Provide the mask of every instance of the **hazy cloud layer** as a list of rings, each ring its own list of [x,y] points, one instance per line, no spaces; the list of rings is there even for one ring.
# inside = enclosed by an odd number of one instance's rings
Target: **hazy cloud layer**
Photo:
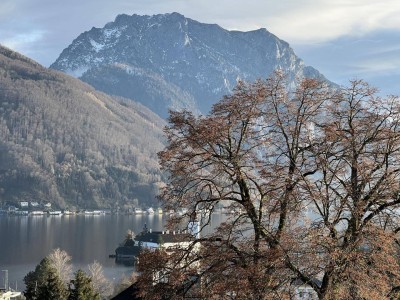
[[[1,0],[0,5],[0,43],[21,52],[47,66],[51,64],[66,47],[81,33],[93,27],[102,27],[108,22],[113,21],[118,14],[156,14],[176,11],[190,18],[207,23],[216,23],[227,29],[251,30],[263,27],[289,43],[306,63],[319,69],[333,80],[346,74],[355,75],[360,73],[373,76],[370,72],[397,72],[399,65],[399,46],[396,37],[400,37],[400,2],[396,0],[373,1],[369,0],[250,0],[246,1],[230,0],[201,0],[117,0],[113,1],[97,0],[73,0],[65,1],[43,0]]]

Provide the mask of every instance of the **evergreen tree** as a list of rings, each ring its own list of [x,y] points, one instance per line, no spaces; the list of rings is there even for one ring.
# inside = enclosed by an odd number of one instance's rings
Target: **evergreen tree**
[[[75,277],[72,281],[71,279],[70,289],[69,300],[100,300],[100,295],[94,291],[93,284],[92,286],[91,278],[85,274],[85,272],[80,269],[75,273]]]
[[[48,273],[46,282],[38,288],[38,299],[43,300],[53,300],[55,299],[60,300],[64,300],[68,299],[68,291],[67,291],[63,282],[57,273],[57,271],[53,268],[51,268]]]
[[[39,290],[47,284],[48,275],[51,273],[52,267],[49,259],[46,257],[36,266],[35,271],[30,272],[24,277],[24,281],[26,288],[24,294],[27,300],[32,300],[41,299],[39,296]]]
[[[37,296],[37,281],[35,271],[30,271],[24,278],[24,283],[25,281],[26,288],[24,292],[24,296],[25,296],[27,300],[34,300],[38,299]]]

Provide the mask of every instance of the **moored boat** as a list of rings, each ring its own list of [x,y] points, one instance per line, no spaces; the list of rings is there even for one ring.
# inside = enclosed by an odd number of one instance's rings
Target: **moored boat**
[[[35,216],[41,216],[45,215],[45,212],[41,210],[33,210],[35,211],[31,211],[30,214],[30,215]]]
[[[51,215],[62,215],[62,212],[59,210],[51,210],[53,211],[48,211],[48,214]]]
[[[18,210],[13,212],[14,215],[22,216],[26,216],[30,213],[26,210]]]
[[[135,208],[134,210],[134,214],[143,214],[143,210],[140,208]]]

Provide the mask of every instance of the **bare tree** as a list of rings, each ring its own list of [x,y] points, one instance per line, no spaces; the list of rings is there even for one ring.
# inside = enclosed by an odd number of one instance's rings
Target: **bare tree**
[[[91,278],[94,291],[100,295],[102,299],[108,299],[112,294],[113,296],[113,286],[111,282],[106,278],[104,274],[102,265],[96,261],[93,262],[93,263],[88,266],[89,274],[90,278]]]
[[[214,231],[194,240],[190,249],[178,249],[171,255],[156,253],[151,261],[146,252],[146,263],[139,259],[142,275],[138,280],[145,297],[151,298],[167,290],[178,298],[194,290],[203,297],[246,299],[290,299],[297,281],[311,286],[320,299],[384,299],[397,289],[399,277],[394,234],[398,231],[397,208],[399,204],[399,159],[398,100],[395,96],[383,99],[375,96],[375,91],[362,81],[351,81],[350,87],[334,91],[318,80],[304,78],[294,91],[288,91],[284,75],[276,73],[268,79],[250,84],[240,82],[233,94],[216,104],[209,115],[197,117],[187,112],[172,112],[166,130],[169,145],[160,155],[161,168],[169,174],[168,183],[161,196],[167,209],[187,208],[186,216],[174,216],[170,222],[171,227],[177,226],[183,219],[196,213],[204,230],[216,208],[220,206],[233,213]],[[164,275],[165,280],[157,284],[157,289],[149,289],[155,283],[148,280],[155,273]]]
[[[188,215],[200,212],[201,223],[203,228],[209,223],[211,214],[219,204],[227,210],[235,212],[212,234],[206,235],[194,242],[202,245],[196,258],[191,259],[192,267],[185,264],[183,269],[181,262],[187,251],[180,255],[175,254],[170,257],[176,260],[171,266],[179,266],[188,283],[196,272],[198,279],[197,284],[202,285],[201,293],[208,297],[216,296],[249,299],[272,299],[287,294],[292,272],[283,264],[281,244],[291,247],[296,247],[291,235],[297,223],[300,207],[295,192],[299,179],[312,175],[315,171],[304,154],[307,148],[306,141],[310,140],[307,126],[316,118],[329,92],[324,84],[315,80],[305,80],[294,94],[288,94],[284,76],[278,73],[265,81],[258,81],[253,84],[239,83],[234,93],[215,105],[209,116],[196,118],[189,113],[171,113],[170,121],[171,125],[166,131],[169,143],[167,149],[160,154],[161,166],[170,173],[169,183],[161,196],[167,209],[188,208]],[[182,218],[176,217],[171,223],[180,222]]]
[[[303,201],[313,213],[313,225],[305,229],[305,242],[309,251],[301,253],[301,257],[310,256],[314,259],[313,267],[305,272],[301,258],[294,264],[293,255],[288,259],[290,267],[301,275],[305,281],[310,281],[311,277],[319,276],[322,282],[320,286],[314,285],[320,299],[387,299],[400,279],[399,266],[395,244],[395,234],[399,225],[399,191],[400,167],[399,154],[400,138],[399,99],[395,97],[381,98],[376,96],[376,91],[363,81],[355,80],[350,82],[350,86],[341,90],[330,102],[323,120],[318,121],[315,127],[316,146],[311,150],[317,170],[315,175],[301,182],[301,190],[304,194]]]
[[[67,285],[70,281],[72,272],[71,257],[66,251],[59,249],[61,248],[55,248],[48,256],[48,260],[49,258],[50,263],[55,269],[58,275],[63,282]]]

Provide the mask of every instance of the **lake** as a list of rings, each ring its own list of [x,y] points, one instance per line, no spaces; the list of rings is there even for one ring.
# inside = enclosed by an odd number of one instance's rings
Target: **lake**
[[[115,252],[115,248],[123,241],[128,229],[132,230],[136,234],[140,233],[145,225],[150,229],[161,232],[166,221],[166,215],[146,215],[73,215],[51,216],[0,216],[0,287],[4,287],[5,270],[8,270],[9,284],[12,289],[24,290],[23,278],[29,271],[33,271],[36,265],[56,247],[66,251],[72,258],[74,269],[80,268],[84,269],[95,260],[102,264],[106,276],[116,284],[124,276],[128,276],[134,271],[133,267],[116,264],[114,259],[108,257]],[[219,224],[223,215],[212,215],[213,224]]]
[[[9,283],[11,288],[17,287],[20,291],[24,289],[23,278],[29,271],[33,270],[37,264],[55,248],[60,248],[65,251],[71,256],[74,269],[80,268],[84,269],[95,260],[102,264],[106,276],[115,282],[121,279],[124,275],[129,276],[133,271],[133,267],[116,264],[114,259],[109,258],[109,254],[114,254],[116,246],[123,241],[128,228],[137,233],[141,232],[145,224],[154,230],[162,230],[166,219],[161,215],[63,215],[61,216],[0,216],[0,287],[4,286],[5,270],[8,270]]]

